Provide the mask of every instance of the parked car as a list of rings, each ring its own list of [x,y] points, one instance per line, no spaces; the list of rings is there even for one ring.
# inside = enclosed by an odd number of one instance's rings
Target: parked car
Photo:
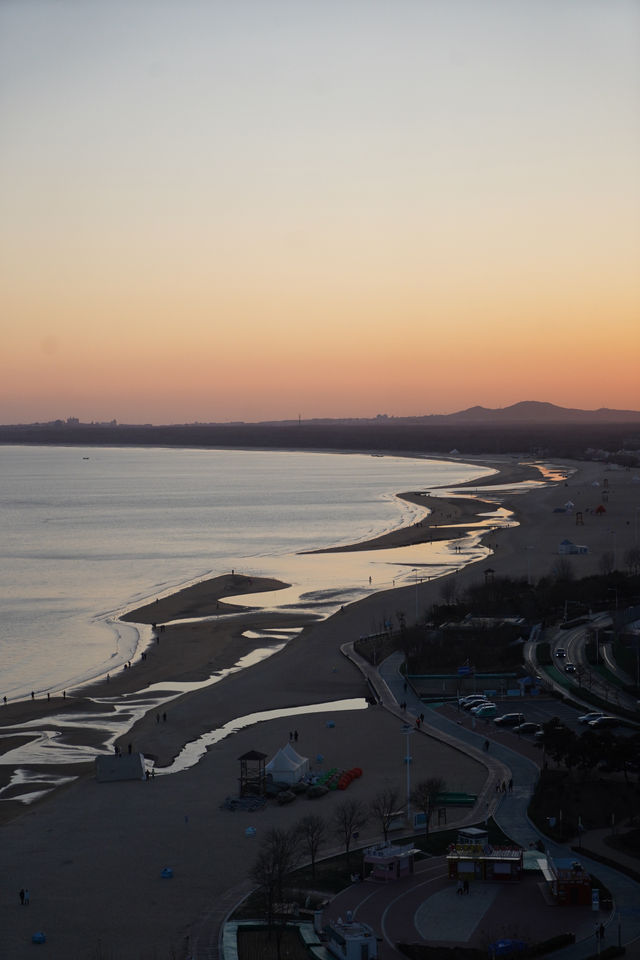
[[[493,707],[497,710],[497,704],[487,701],[482,701],[470,707],[470,712],[476,716],[480,710],[486,707]]]
[[[525,716],[520,713],[507,713],[495,718],[494,723],[498,725],[507,726],[512,726],[519,725],[525,722],[526,720]]]
[[[542,731],[542,728],[540,724],[530,721],[526,721],[518,725],[513,728],[513,731],[519,734],[535,734],[539,731]]]
[[[460,706],[464,706],[471,701],[480,700],[488,700],[488,697],[486,695],[478,693],[472,693],[459,698],[458,702]]]
[[[555,652],[555,656],[558,658],[565,658],[566,656],[566,651],[563,647],[558,647]]]
[[[596,719],[603,716],[602,712],[590,712],[577,718],[578,722],[582,724],[587,724]]]
[[[618,726],[621,722],[615,717],[604,715],[598,717],[593,720],[589,721],[588,725],[593,728],[599,729],[602,728]]]
[[[495,717],[497,710],[496,704],[488,703],[478,707],[474,709],[475,716],[478,718],[488,718]]]
[[[565,665],[564,669],[566,673],[572,674],[576,672],[576,667],[573,663],[569,662]]]
[[[463,709],[469,711],[473,709],[476,706],[489,702],[486,697],[485,697],[468,700],[463,706]]]

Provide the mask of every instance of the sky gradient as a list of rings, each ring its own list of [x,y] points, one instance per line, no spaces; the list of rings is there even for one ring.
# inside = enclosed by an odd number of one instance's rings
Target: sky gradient
[[[4,0],[0,7],[0,305],[3,332],[0,422],[13,423],[76,416],[83,420],[165,423],[438,413],[536,398],[574,407],[640,408],[640,2],[636,0],[386,0]]]

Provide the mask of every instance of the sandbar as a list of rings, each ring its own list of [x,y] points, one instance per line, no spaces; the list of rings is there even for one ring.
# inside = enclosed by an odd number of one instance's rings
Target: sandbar
[[[303,628],[280,652],[250,668],[172,701],[163,724],[148,714],[126,735],[134,748],[166,764],[183,745],[208,730],[255,711],[280,708],[284,717],[244,729],[214,745],[195,767],[175,775],[158,774],[152,782],[97,783],[90,773],[0,826],[5,888],[10,893],[0,900],[0,922],[9,956],[18,960],[31,954],[30,932],[43,928],[56,955],[85,956],[100,948],[124,960],[186,951],[187,940],[220,900],[244,885],[261,836],[271,826],[289,826],[306,812],[318,812],[329,821],[340,797],[333,793],[318,803],[301,799],[288,807],[271,806],[255,815],[220,810],[224,797],[237,793],[238,757],[251,748],[270,756],[287,742],[293,726],[298,732],[297,749],[315,763],[339,767],[362,766],[365,775],[350,788],[353,798],[367,800],[389,783],[402,789],[404,776],[402,720],[378,707],[334,715],[332,728],[322,713],[287,719],[287,707],[362,697],[369,692],[361,674],[340,652],[341,645],[370,631],[370,625],[403,610],[411,623],[417,594],[420,612],[441,599],[442,579],[373,593],[324,620],[304,623],[286,614],[279,626],[295,623]],[[578,577],[598,570],[604,552],[614,550],[619,568],[636,535],[640,485],[629,470],[610,470],[600,463],[560,463],[566,479],[513,496],[502,489],[489,499],[512,510],[518,525],[487,531],[484,539],[493,551],[489,561],[464,567],[450,575],[459,590],[482,579],[489,565],[496,575],[539,577],[551,573],[558,562],[558,544],[565,538],[586,546],[588,553],[567,558]],[[262,617],[274,625],[274,615],[248,610],[232,622],[218,617],[216,586],[210,582],[129,615],[160,625],[162,616],[212,616],[200,624],[167,624],[145,659],[110,682],[82,691],[83,697],[144,689],[147,682],[203,674],[214,664],[235,662],[241,633]],[[479,792],[487,777],[481,756],[469,756],[422,733],[413,738],[415,777],[442,774],[450,788]],[[17,891],[26,884],[33,892],[28,914],[18,906]],[[13,722],[11,707],[0,713],[4,731]],[[159,873],[166,864],[174,868],[174,880],[163,881]],[[451,514],[463,504],[446,502],[438,508]],[[553,512],[570,499],[575,506],[565,513]],[[380,829],[371,823],[362,834],[376,837]],[[256,826],[256,840],[246,838],[246,827]],[[42,710],[42,704],[26,703],[25,710]],[[500,460],[482,460],[482,465],[500,466]],[[257,593],[256,579],[243,592]],[[605,500],[605,516],[593,512]],[[338,839],[332,835],[326,847],[337,847]],[[221,596],[229,596],[228,584],[221,584]],[[414,535],[426,527],[410,528]]]

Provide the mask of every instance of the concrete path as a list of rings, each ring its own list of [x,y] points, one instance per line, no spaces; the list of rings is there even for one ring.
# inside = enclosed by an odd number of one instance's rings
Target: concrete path
[[[538,767],[532,761],[504,745],[491,740],[491,727],[478,732],[463,728],[423,703],[408,684],[406,690],[404,677],[399,672],[404,659],[403,653],[395,653],[380,665],[379,674],[383,689],[383,704],[387,707],[387,699],[396,713],[399,703],[407,701],[406,713],[415,716],[425,713],[425,733],[437,733],[456,741],[475,756],[480,755],[486,763],[496,763],[491,781],[513,778],[514,786],[512,794],[482,797],[474,809],[475,821],[482,820],[483,803],[488,807],[496,822],[506,835],[526,849],[539,839],[552,857],[571,857],[577,855],[567,846],[553,843],[539,832],[529,819],[527,809],[539,775]],[[580,859],[586,869],[601,880],[612,893],[615,906],[613,914],[604,920],[607,930],[606,944],[618,943],[618,929],[621,941],[626,946],[636,941],[637,954],[627,951],[628,955],[640,957],[640,885],[622,873],[581,855]],[[559,960],[580,960],[594,954],[594,941],[590,938],[553,954]],[[491,741],[489,754],[485,754],[482,748],[485,738]],[[452,924],[450,939],[455,940],[455,928]],[[395,710],[391,704],[395,699]]]

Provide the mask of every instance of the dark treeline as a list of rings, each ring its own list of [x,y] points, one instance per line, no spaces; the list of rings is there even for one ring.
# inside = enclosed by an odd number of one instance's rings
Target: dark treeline
[[[57,424],[14,426],[0,426],[0,444],[43,444],[188,447],[205,448],[255,448],[268,449],[376,451],[394,453],[448,453],[454,449],[463,455],[482,454],[524,453],[536,456],[584,458],[587,450],[603,450],[613,452],[640,448],[640,425],[627,424],[549,424],[521,423],[513,425],[448,424],[444,425],[409,423],[390,420],[383,422],[289,422],[270,424],[241,423],[204,425],[145,426],[73,424]],[[637,462],[634,456],[618,457],[619,462]]]

